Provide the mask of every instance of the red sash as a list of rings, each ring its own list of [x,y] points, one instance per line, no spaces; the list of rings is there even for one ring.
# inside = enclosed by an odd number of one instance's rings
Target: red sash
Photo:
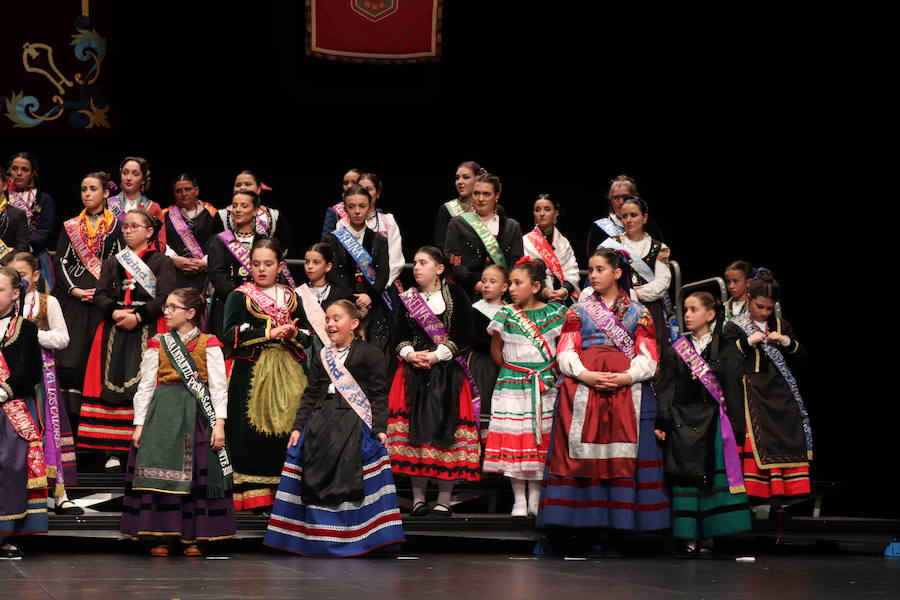
[[[92,252],[90,248],[84,232],[80,226],[80,221],[79,217],[75,217],[64,222],[63,226],[70,240],[73,249],[81,262],[84,266],[92,275],[95,279],[99,279],[102,267],[102,261],[97,255]]]
[[[22,399],[11,398],[2,404],[4,413],[18,436],[28,443],[27,460],[27,489],[33,489],[47,486],[46,471],[41,432]],[[0,381],[6,382],[10,375],[10,371],[6,360],[0,350]],[[15,319],[20,317],[14,317],[9,324],[10,329],[15,328]]]
[[[564,273],[560,262],[553,249],[544,236],[540,229],[536,226],[533,230],[529,232],[526,236],[535,248],[540,257],[545,263],[551,272],[561,283],[565,283]]]

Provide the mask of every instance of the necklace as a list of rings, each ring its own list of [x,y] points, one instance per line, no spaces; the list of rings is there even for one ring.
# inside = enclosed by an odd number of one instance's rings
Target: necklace
[[[330,290],[330,284],[326,284],[320,287],[309,286],[312,291],[316,297],[320,305],[329,294]]]

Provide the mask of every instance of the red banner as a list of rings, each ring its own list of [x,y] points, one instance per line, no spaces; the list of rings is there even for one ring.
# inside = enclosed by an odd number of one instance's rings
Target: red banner
[[[440,54],[442,0],[307,0],[307,17],[308,23],[307,50],[310,55],[345,60],[387,62],[412,62],[437,59]]]

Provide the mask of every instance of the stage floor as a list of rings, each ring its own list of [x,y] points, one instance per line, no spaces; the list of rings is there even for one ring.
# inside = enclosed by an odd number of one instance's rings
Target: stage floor
[[[755,562],[679,560],[666,557],[568,560],[494,551],[486,553],[413,552],[411,547],[396,553],[353,559],[311,559],[282,554],[241,543],[228,548],[235,551],[223,559],[150,558],[119,542],[65,538],[37,538],[27,546],[25,560],[0,562],[0,587],[3,599],[154,599],[213,600],[269,598],[283,600],[303,598],[353,600],[436,600],[465,598],[503,600],[540,598],[610,600],[622,598],[737,598],[758,599],[900,597],[900,559],[850,553],[820,554],[784,550],[758,556]]]

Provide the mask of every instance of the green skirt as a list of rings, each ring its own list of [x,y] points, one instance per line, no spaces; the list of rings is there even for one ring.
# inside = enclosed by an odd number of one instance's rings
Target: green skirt
[[[707,487],[691,486],[672,486],[673,520],[673,534],[675,538],[691,540],[701,540],[751,530],[750,510],[746,493],[730,493],[724,464],[721,434],[717,425],[715,437],[715,468],[711,485]]]

